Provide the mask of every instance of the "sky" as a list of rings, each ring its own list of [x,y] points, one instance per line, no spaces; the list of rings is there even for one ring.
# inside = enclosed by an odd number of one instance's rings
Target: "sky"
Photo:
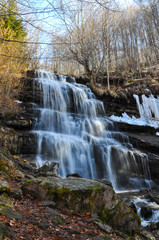
[[[30,19],[32,24],[28,25],[28,29],[30,34],[28,35],[29,37],[32,41],[36,41],[37,39],[36,38],[38,34],[38,32],[37,28],[41,29],[39,33],[39,42],[50,43],[51,41],[52,32],[58,32],[62,30],[63,26],[59,20],[57,4],[55,4],[59,1],[47,0],[41,0],[35,1],[37,0],[32,0],[32,4],[28,5],[28,9],[24,10],[27,12],[28,10],[34,14],[28,15],[26,15],[27,20],[30,21]],[[116,1],[122,9],[123,8],[129,5],[135,4],[133,0],[116,0]],[[48,45],[40,45],[41,51],[39,51],[40,54],[47,51],[48,47]],[[77,4],[77,0],[65,0],[63,1],[67,4],[73,4],[73,1]],[[97,0],[101,3],[105,0]],[[94,3],[96,2],[95,0],[91,0],[93,4]],[[38,11],[38,15],[33,13]],[[23,5],[23,0],[20,0],[22,3]],[[54,5],[53,7],[52,3],[53,1]],[[44,13],[40,11],[45,11],[45,13]],[[54,10],[53,12],[53,8],[54,6]]]

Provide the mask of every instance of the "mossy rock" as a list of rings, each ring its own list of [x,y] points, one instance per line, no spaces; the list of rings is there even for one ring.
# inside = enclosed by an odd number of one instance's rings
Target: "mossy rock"
[[[5,192],[9,193],[11,190],[11,189],[8,182],[6,181],[0,181],[0,193],[4,193]]]
[[[10,219],[13,219],[22,220],[22,215],[13,210],[12,208],[7,206],[1,205],[0,206],[0,215],[2,215]]]
[[[5,178],[16,177],[20,178],[24,178],[24,174],[20,171],[19,171],[15,165],[12,160],[9,159],[13,157],[12,156],[8,156],[8,157],[7,159],[7,154],[5,154],[0,151],[0,172]]]
[[[12,208],[13,208],[13,203],[9,197],[6,193],[2,194],[0,196],[0,206],[6,206]]]
[[[32,196],[41,200],[51,200],[57,203],[58,209],[64,209],[82,212],[88,212],[97,213],[102,220],[104,222],[112,226],[116,229],[127,232],[132,233],[138,230],[141,224],[140,219],[133,211],[133,210],[126,205],[126,203],[122,202],[118,197],[111,186],[92,180],[85,179],[79,178],[71,178],[62,179],[58,177],[40,177],[38,178],[29,180],[24,183],[22,187],[24,194],[29,194]]]

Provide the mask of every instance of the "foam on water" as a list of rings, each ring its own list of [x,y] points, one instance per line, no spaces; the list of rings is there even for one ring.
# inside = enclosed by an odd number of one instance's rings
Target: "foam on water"
[[[159,220],[159,206],[158,204],[147,199],[138,198],[134,198],[133,201],[137,209],[137,213],[140,217],[141,218],[142,226],[146,227],[149,223],[154,222],[158,222]],[[146,205],[146,208],[151,210],[152,212],[152,216],[146,219],[145,219],[141,213],[142,206],[143,207],[145,207]]]

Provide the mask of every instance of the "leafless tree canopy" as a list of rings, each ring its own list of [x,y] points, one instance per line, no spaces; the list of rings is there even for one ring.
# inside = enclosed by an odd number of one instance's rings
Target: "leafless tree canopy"
[[[28,0],[16,0],[19,9],[18,13],[12,12],[12,14],[18,14],[19,19],[22,20],[28,31],[28,35],[26,39],[28,51],[27,57],[31,59],[30,64],[31,68],[43,67],[55,72],[67,74],[86,74],[90,76],[95,75],[99,73],[106,72],[109,78],[109,72],[117,70],[124,71],[135,71],[140,73],[142,69],[148,66],[159,64],[159,0],[134,0],[134,5],[126,7],[120,6],[114,0],[55,0],[57,1],[49,0],[42,1]]]

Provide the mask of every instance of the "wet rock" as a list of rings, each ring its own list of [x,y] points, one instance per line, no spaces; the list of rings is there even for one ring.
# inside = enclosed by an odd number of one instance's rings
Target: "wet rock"
[[[48,200],[55,201],[59,209],[67,208],[68,210],[81,211],[87,212],[96,213],[103,222],[123,231],[132,233],[132,232],[137,230],[140,226],[140,220],[138,216],[123,202],[118,198],[114,191],[112,187],[96,181],[92,180],[77,178],[69,178],[63,179],[56,177],[41,177],[24,182],[23,186],[23,190],[24,194],[28,194],[36,198],[43,200]]]
[[[82,178],[79,174],[75,173],[71,174],[67,174],[66,178],[67,177],[68,178],[69,177],[73,177]]]
[[[72,76],[67,76],[66,78],[66,82],[73,83],[75,83],[75,78],[71,77]]]
[[[149,195],[150,199],[158,204],[159,204],[159,193],[157,192],[158,193],[152,192],[150,192]]]
[[[58,172],[59,164],[51,161],[47,161],[44,165],[36,170],[35,171],[36,176],[49,176],[60,177],[59,173]]]
[[[152,208],[150,208],[147,204],[146,206],[142,206],[141,209],[141,216],[145,219],[150,219],[151,218],[153,213]]]
[[[150,223],[147,227],[147,229],[151,231],[156,230],[158,230],[159,228],[159,222],[154,222]]]
[[[7,192],[5,193],[9,193],[11,190],[11,189],[8,182],[6,181],[0,181],[0,193]]]
[[[103,178],[104,179],[97,179],[96,181],[100,182],[104,184],[112,187],[112,183],[108,180]]]
[[[134,203],[132,202],[129,203],[131,204],[128,204],[133,210],[136,214],[137,213],[137,209]]]

